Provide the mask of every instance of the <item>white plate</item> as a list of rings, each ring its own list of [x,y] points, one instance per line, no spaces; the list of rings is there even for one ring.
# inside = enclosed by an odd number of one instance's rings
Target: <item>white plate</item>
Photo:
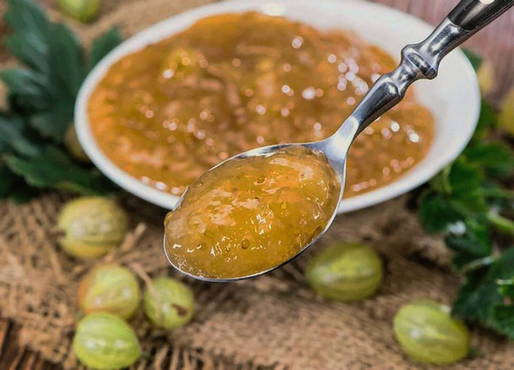
[[[187,28],[200,18],[214,14],[255,10],[274,15],[280,15],[312,25],[319,29],[338,29],[355,31],[360,37],[382,48],[394,56],[399,56],[401,48],[409,43],[421,41],[432,31],[433,27],[418,19],[402,12],[380,5],[363,1],[311,0],[239,0],[212,4],[179,14],[146,29],[124,42],[108,54],[91,72],[80,89],[75,109],[75,122],[80,143],[95,165],[110,179],[129,192],[150,202],[171,210],[177,202],[177,197],[157,190],[144,184],[120,169],[104,155],[98,146],[91,131],[87,111],[87,101],[92,91],[111,65],[124,56]],[[437,80],[415,82],[417,98],[432,111],[436,121],[435,138],[428,155],[416,166],[395,182],[368,193],[343,200],[339,208],[339,213],[363,208],[396,197],[426,182],[461,152],[472,135],[479,115],[480,95],[476,76],[469,62],[461,51],[457,49],[442,61]]]

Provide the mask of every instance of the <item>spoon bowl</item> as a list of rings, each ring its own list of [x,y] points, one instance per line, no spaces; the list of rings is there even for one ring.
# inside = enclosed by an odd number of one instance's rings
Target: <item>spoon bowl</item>
[[[242,276],[227,278],[212,278],[193,274],[184,270],[174,262],[169,253],[165,235],[163,240],[164,253],[170,265],[183,274],[192,278],[208,282],[230,282],[257,277],[277,269],[293,260],[321,238],[330,227],[336,217],[338,208],[335,207],[324,229],[318,234],[307,244],[302,247],[296,254],[277,265],[253,274]],[[334,135],[324,140],[316,142],[279,144],[256,148],[236,155],[226,159],[210,169],[209,171],[214,171],[219,167],[230,161],[245,158],[270,155],[284,149],[292,147],[304,147],[317,152],[330,153],[331,148],[334,148],[338,139],[337,132]],[[326,158],[336,175],[340,188],[338,199],[340,201],[342,198],[344,190],[346,163],[346,156],[341,157],[338,151],[331,159],[325,154]],[[188,190],[187,188],[177,204],[177,209],[181,204]]]

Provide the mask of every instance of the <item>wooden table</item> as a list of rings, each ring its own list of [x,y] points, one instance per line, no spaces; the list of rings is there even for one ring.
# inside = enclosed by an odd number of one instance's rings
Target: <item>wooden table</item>
[[[497,83],[491,98],[497,100],[514,86],[514,11],[511,10],[496,22],[475,36],[465,44],[491,60],[495,68],[496,77],[501,75],[501,79],[497,77]],[[53,365],[41,359],[38,354],[19,346],[17,340],[17,333],[20,329],[15,324],[8,320],[0,318],[0,369],[7,370],[24,369],[28,370],[47,369],[56,369],[60,366]],[[415,15],[433,24],[437,23],[455,4],[457,0],[376,0],[376,1]],[[105,4],[115,0],[104,0]],[[51,0],[45,0],[44,3],[51,3]]]

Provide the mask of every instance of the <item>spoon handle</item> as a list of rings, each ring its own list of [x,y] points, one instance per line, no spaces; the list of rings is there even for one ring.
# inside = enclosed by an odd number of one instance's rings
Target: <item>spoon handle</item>
[[[401,62],[397,68],[391,72],[383,75],[377,80],[363,99],[343,124],[339,130],[342,135],[346,135],[353,126],[354,137],[381,115],[399,102],[403,97],[408,87],[415,81],[419,79],[432,79],[437,76],[439,64],[443,57],[475,33],[488,24],[514,5],[514,0],[462,0],[424,41],[414,44],[409,44],[403,48]]]

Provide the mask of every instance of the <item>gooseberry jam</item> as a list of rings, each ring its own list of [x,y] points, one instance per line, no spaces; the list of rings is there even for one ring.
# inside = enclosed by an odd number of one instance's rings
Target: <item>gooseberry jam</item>
[[[93,134],[101,150],[119,168],[146,184],[162,191],[178,196],[205,171],[229,157],[251,149],[272,144],[318,141],[331,136],[349,115],[379,76],[392,70],[398,63],[383,50],[366,42],[353,33],[336,30],[318,30],[308,25],[286,19],[254,12],[237,14],[220,14],[204,18],[183,31],[123,57],[110,67],[89,98],[88,115]],[[356,138],[348,154],[346,197],[358,195],[395,181],[424,158],[432,141],[434,125],[430,112],[417,101],[411,89],[400,103],[381,117]]]
[[[180,206],[165,217],[166,251],[171,263],[184,272],[208,278],[233,278],[246,276],[265,271],[289,260],[321,233],[330,221],[337,206],[340,194],[339,179],[323,154],[301,147],[290,147],[268,155],[231,160],[207,172],[189,187]]]

